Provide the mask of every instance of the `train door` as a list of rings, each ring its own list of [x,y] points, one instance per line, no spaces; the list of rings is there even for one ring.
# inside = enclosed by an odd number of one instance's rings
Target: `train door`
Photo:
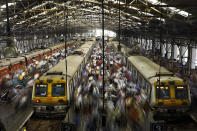
[[[151,101],[149,100],[151,100],[151,96],[152,88],[150,84],[148,82],[146,87],[147,91],[146,89],[147,93],[147,100]]]
[[[79,68],[79,69],[77,73],[78,73],[77,78],[78,82],[79,82],[81,75],[81,64]]]
[[[72,82],[71,95],[72,96],[73,96],[73,92],[75,85],[75,81],[73,76]]]
[[[127,66],[128,70],[131,70],[131,65],[128,61],[127,63]]]

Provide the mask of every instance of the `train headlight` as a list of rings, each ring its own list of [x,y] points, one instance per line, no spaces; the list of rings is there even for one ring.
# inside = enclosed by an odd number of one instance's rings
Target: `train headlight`
[[[36,103],[40,103],[40,100],[38,99],[37,98]]]

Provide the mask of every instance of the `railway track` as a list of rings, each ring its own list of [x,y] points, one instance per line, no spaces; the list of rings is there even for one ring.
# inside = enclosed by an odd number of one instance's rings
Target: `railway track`
[[[25,129],[28,131],[60,131],[61,129],[61,124],[64,118],[55,118],[51,119],[45,118],[39,118],[35,116],[32,116],[25,125],[22,129],[24,130]]]
[[[167,121],[166,123],[167,127],[167,131],[197,131],[197,123],[189,116],[186,117],[172,121]]]

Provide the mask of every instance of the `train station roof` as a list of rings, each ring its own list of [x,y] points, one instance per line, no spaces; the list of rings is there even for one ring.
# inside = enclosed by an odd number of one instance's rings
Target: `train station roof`
[[[170,37],[172,36],[184,38],[194,39],[197,34],[197,4],[196,0],[119,0],[104,0],[104,15],[105,29],[112,30],[118,33],[119,27],[119,21],[121,33],[126,35],[135,34],[141,34],[155,36],[158,32],[162,31],[165,36]],[[7,14],[9,15],[9,19],[11,31],[15,34],[27,34],[25,33],[34,34],[37,32],[44,32],[52,31],[62,32],[65,28],[65,24],[67,21],[67,26],[70,31],[74,30],[79,32],[84,30],[102,27],[102,0],[53,0],[49,1],[43,0],[8,0],[8,14],[6,8],[6,0],[0,0],[0,36],[6,35]],[[119,18],[119,11],[120,13],[120,21]]]

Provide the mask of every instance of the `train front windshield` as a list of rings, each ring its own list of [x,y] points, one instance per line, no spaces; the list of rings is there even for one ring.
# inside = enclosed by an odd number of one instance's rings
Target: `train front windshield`
[[[52,96],[54,97],[65,96],[65,83],[55,83],[57,84],[53,84],[52,87]]]
[[[157,98],[160,99],[170,99],[170,91],[169,87],[157,87]]]
[[[175,98],[178,99],[187,99],[188,97],[187,87],[182,86],[179,86],[175,87]]]
[[[46,97],[47,95],[47,88],[48,88],[47,84],[36,84],[35,87],[35,96],[40,97]]]

